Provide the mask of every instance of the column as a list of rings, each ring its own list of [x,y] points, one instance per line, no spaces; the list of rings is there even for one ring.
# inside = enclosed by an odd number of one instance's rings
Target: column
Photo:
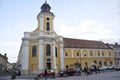
[[[63,43],[61,43],[60,46],[60,69],[63,70],[64,70],[64,55],[63,52],[64,54],[63,49]]]
[[[40,70],[44,70],[44,47],[43,40],[39,40],[39,56],[38,69]]]
[[[53,69],[55,69],[55,73],[57,69],[56,62],[55,49],[55,41],[53,41],[53,46],[52,47],[53,51],[52,49],[53,55]]]

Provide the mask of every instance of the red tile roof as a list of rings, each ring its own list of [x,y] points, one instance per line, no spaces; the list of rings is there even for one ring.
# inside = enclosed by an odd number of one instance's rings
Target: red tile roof
[[[112,49],[106,45],[106,44],[101,41],[87,40],[78,39],[68,38],[63,38],[64,44],[64,48],[86,48],[99,49]]]

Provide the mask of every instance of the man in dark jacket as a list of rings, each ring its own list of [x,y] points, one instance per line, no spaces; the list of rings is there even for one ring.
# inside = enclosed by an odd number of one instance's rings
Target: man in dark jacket
[[[47,80],[47,70],[46,68],[44,72],[45,80]]]

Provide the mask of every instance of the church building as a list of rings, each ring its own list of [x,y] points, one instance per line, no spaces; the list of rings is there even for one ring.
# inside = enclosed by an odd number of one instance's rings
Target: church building
[[[19,69],[21,70],[22,74],[37,74],[39,70],[40,71],[44,71],[45,69],[49,69],[55,71],[55,73],[57,73],[61,70],[68,68],[76,67],[81,64],[82,68],[86,65],[87,65],[90,67],[93,62],[97,64],[95,65],[99,65],[103,66],[104,65],[109,66],[115,63],[114,60],[113,50],[104,43],[101,41],[85,40],[69,38],[62,37],[64,36],[57,35],[54,29],[54,22],[55,14],[50,11],[51,9],[50,5],[46,2],[41,6],[41,10],[37,16],[38,25],[36,29],[32,32],[26,32],[24,33],[24,37],[22,38],[22,42],[19,53],[18,58]]]

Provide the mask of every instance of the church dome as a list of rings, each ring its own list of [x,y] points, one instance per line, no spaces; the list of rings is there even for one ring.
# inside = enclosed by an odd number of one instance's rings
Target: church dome
[[[45,2],[41,7],[41,12],[50,12],[51,7],[49,6],[51,5],[47,4],[46,0]]]

